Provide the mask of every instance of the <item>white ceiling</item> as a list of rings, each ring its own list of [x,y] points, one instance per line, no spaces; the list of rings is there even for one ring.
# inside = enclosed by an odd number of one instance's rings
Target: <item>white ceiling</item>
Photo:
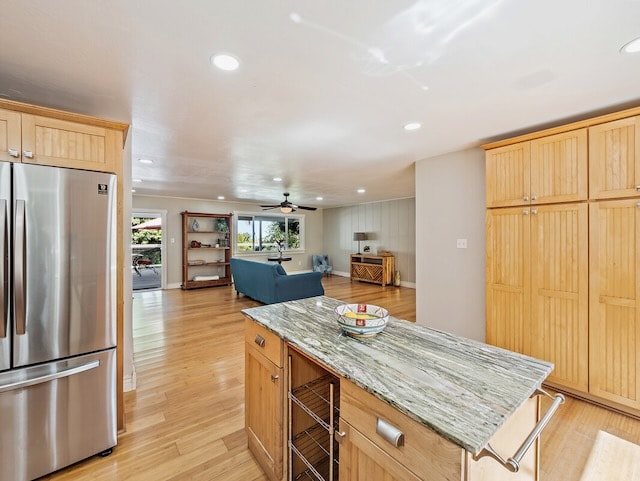
[[[415,161],[478,145],[487,140],[640,103],[640,54],[619,54],[620,46],[640,35],[640,0],[631,0],[209,0],[0,0],[0,96],[131,123],[133,176],[144,181],[135,185],[137,193],[213,199],[222,194],[227,200],[263,203],[279,202],[285,189],[294,203],[324,207],[415,196],[414,165]],[[211,54],[231,52],[242,61],[239,71],[221,72],[210,64]],[[424,126],[414,133],[403,130],[404,123],[418,121]],[[137,162],[141,157],[155,161],[150,167]]]

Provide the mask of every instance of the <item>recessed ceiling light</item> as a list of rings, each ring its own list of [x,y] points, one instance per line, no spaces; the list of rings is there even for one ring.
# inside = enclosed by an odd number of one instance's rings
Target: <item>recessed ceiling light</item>
[[[300,23],[302,22],[302,18],[299,14],[295,12],[291,12],[289,15],[290,20],[294,22],[295,23]]]
[[[211,57],[211,61],[213,65],[222,70],[228,71],[232,71],[238,69],[239,65],[239,60],[235,57],[231,55],[227,54],[216,54]]]
[[[140,183],[143,181],[140,179],[132,179],[132,182],[136,183]]]
[[[153,160],[147,159],[139,159],[139,162],[145,164],[152,164],[153,162]]]
[[[361,194],[366,192],[367,191],[363,188],[359,188],[358,190],[357,188],[357,193]]]
[[[274,176],[273,181],[277,182],[281,182],[282,180],[282,178],[280,177],[275,177]]]
[[[317,197],[316,198],[317,201],[322,201],[323,199],[323,197],[319,196]]]
[[[216,198],[219,200],[224,200],[225,198],[225,197],[221,195]]]
[[[412,123],[407,123],[404,127],[405,130],[410,131],[416,130],[421,128],[421,124],[418,122],[410,122]]]
[[[134,193],[137,191],[134,189],[132,189],[131,192]]]
[[[640,36],[624,45],[620,50],[621,53],[636,53],[640,52]]]

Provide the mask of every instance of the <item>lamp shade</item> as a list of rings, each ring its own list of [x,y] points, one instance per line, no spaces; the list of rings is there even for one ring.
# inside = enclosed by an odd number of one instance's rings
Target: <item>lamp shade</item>
[[[367,240],[367,233],[365,232],[354,232],[353,236],[353,240],[356,241],[362,241]]]

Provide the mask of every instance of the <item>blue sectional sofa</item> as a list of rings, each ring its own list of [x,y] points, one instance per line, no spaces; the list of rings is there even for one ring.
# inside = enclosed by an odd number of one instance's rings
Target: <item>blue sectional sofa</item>
[[[325,293],[321,282],[322,272],[310,272],[288,275],[280,264],[259,262],[233,257],[230,261],[236,291],[265,304],[270,304],[321,295]]]

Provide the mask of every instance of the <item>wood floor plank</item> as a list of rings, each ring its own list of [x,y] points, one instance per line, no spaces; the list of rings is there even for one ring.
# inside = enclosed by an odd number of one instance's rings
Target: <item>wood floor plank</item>
[[[242,309],[261,304],[236,294],[230,286],[188,291],[179,290],[135,292],[133,304],[133,327],[134,357],[138,390],[125,394],[127,432],[121,434],[112,455],[102,458],[96,456],[44,478],[57,481],[98,480],[175,481],[267,481],[266,477],[249,452],[244,427],[244,342]],[[542,435],[541,481],[578,481],[600,430],[604,431],[636,444],[640,444],[640,421],[568,397]],[[415,290],[356,282],[337,276],[322,279],[327,295],[349,302],[367,302],[385,306],[394,316],[415,321]]]

